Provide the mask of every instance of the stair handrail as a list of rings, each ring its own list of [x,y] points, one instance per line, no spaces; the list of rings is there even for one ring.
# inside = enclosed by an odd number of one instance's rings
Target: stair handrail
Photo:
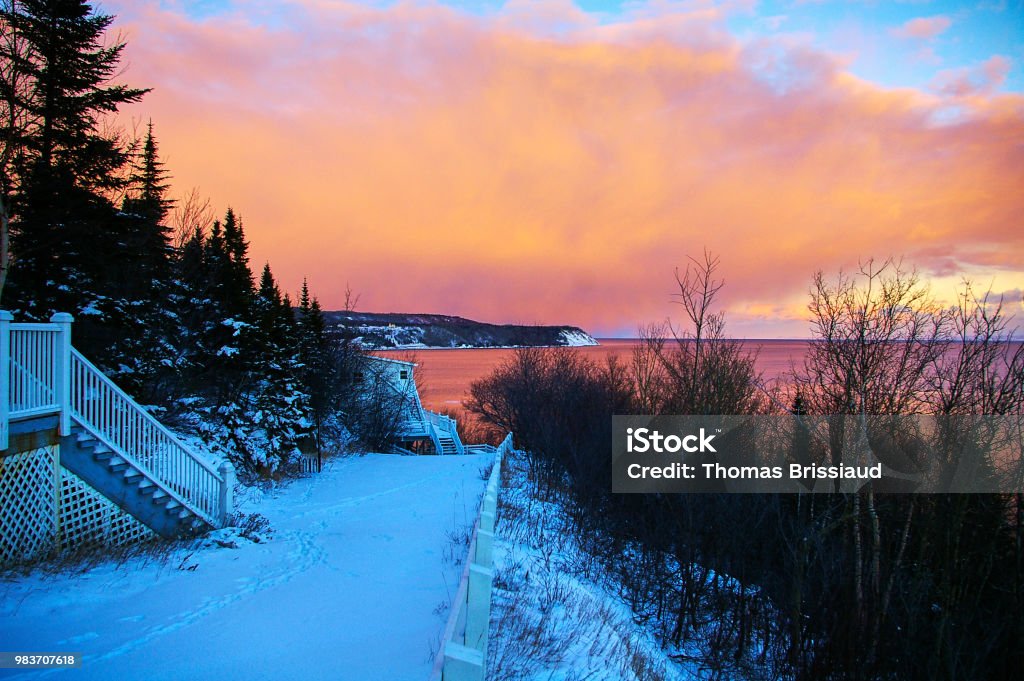
[[[204,520],[215,526],[223,525],[226,518],[220,518],[222,487],[226,481],[215,466],[196,453],[79,352],[71,347],[71,365],[70,408],[72,418],[91,434],[127,460],[150,480]],[[101,389],[107,390],[114,399],[86,394]],[[150,456],[140,456],[140,449],[150,449]],[[99,404],[89,404],[86,400],[97,400]],[[135,423],[126,429],[134,418]]]
[[[167,495],[168,499],[172,499],[211,525],[216,526],[216,518],[195,505],[175,490],[141,462],[132,459],[132,466],[159,489]],[[120,448],[95,427],[72,416],[76,423],[95,440],[120,456],[125,456]]]
[[[0,449],[8,448],[11,418],[53,412],[58,416],[57,431],[61,438],[72,437],[72,421],[135,468],[152,483],[190,512],[215,527],[227,525],[232,508],[233,467],[226,460],[217,467],[185,443],[110,379],[71,345],[72,315],[56,312],[48,322],[13,323],[11,312],[0,309]],[[33,395],[47,393],[45,400],[30,399],[31,407],[11,410],[15,386],[10,379],[17,377],[19,389],[31,386]],[[14,343],[15,333],[53,334],[52,339],[36,340]]]
[[[457,453],[461,455],[465,453],[465,447],[458,433],[457,425],[457,421],[453,418],[447,415],[424,409],[424,413],[429,423],[437,427],[452,438],[455,444]]]

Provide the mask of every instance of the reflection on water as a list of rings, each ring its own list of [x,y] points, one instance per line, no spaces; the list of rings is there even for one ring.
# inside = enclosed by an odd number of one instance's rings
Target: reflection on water
[[[413,351],[388,351],[379,353],[385,355],[400,355],[404,359],[413,353],[418,364],[417,372],[421,386],[421,399],[428,409],[458,408],[468,396],[469,385],[474,381],[487,376],[499,364],[513,354],[514,349],[421,349]],[[781,377],[789,371],[793,363],[801,364],[808,342],[803,340],[758,340],[743,342],[747,350],[758,352],[756,366],[766,382]],[[618,354],[624,362],[630,360],[632,349],[638,341],[630,339],[600,339],[601,345],[577,348],[584,355],[602,363],[607,356]]]

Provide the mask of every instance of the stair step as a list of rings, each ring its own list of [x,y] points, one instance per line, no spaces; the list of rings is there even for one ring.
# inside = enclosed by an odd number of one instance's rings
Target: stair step
[[[129,467],[129,463],[122,458],[116,456],[112,456],[108,463],[108,468],[115,472],[123,470]]]
[[[136,469],[132,468],[125,471],[124,476],[125,480],[129,482],[136,478],[142,477],[142,473]]]
[[[173,499],[172,499],[165,504],[165,508],[168,510],[172,510],[182,505],[179,502]]]
[[[139,483],[138,488],[141,491],[146,491],[151,488],[155,488],[156,486],[154,482],[147,478]]]

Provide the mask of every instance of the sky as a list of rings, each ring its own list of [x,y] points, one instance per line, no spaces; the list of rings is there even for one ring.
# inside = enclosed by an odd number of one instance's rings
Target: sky
[[[815,270],[834,276],[868,258],[902,257],[905,266],[917,268],[940,299],[951,299],[961,278],[1006,295],[1010,309],[1024,316],[1024,0],[969,2],[672,1],[344,2],[325,0],[102,0],[126,46],[123,81],[154,90],[120,115],[126,127],[151,120],[178,197],[197,187],[221,215],[229,205],[243,218],[255,269],[268,260],[285,290],[296,291],[305,277],[327,310],[342,307],[346,285],[358,293],[360,310],[456,314],[489,322],[575,324],[599,336],[632,336],[639,324],[679,317],[674,270],[708,249],[721,258],[722,303],[730,336],[753,338],[806,337],[808,290]]]

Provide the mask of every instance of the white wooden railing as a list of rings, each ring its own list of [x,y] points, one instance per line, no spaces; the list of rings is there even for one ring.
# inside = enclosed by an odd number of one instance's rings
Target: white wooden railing
[[[55,369],[52,359],[56,353],[57,343],[59,336],[59,328],[52,324],[24,324],[19,326],[18,333],[9,336],[10,350],[9,398],[11,412],[25,415],[53,413],[58,407],[58,398],[52,386],[56,385]]]
[[[428,423],[432,425],[440,431],[446,434],[453,439],[457,450],[458,455],[465,454],[465,448],[458,433],[456,420],[449,416],[431,411],[423,408],[423,413]]]
[[[457,453],[461,455],[466,453],[466,449],[458,433],[456,420],[446,415],[431,411],[423,407],[418,391],[413,383],[408,396],[411,400],[411,406],[412,416],[406,420],[403,426],[403,433],[417,435],[421,433],[430,437],[439,454],[441,449],[441,445],[436,434],[440,432],[446,434],[454,441]]]
[[[120,454],[129,454],[134,465],[151,479],[161,481],[212,524],[222,525],[220,503],[222,476],[213,465],[197,455],[78,352],[71,349],[71,409],[74,420],[102,439]]]
[[[167,490],[193,512],[214,526],[224,526],[232,508],[231,493],[234,472],[226,461],[218,469],[186,445],[71,346],[71,316],[65,313],[54,314],[50,323],[13,324],[10,312],[0,311],[0,376],[7,385],[0,386],[0,449],[7,449],[10,420],[53,414],[58,415],[58,432],[63,437],[70,435],[73,421],[137,468],[143,475]]]
[[[483,681],[486,677],[487,650],[493,577],[493,547],[497,499],[500,486],[502,457],[512,449],[512,434],[509,433],[496,451],[494,463],[474,526],[462,576],[429,681]]]

